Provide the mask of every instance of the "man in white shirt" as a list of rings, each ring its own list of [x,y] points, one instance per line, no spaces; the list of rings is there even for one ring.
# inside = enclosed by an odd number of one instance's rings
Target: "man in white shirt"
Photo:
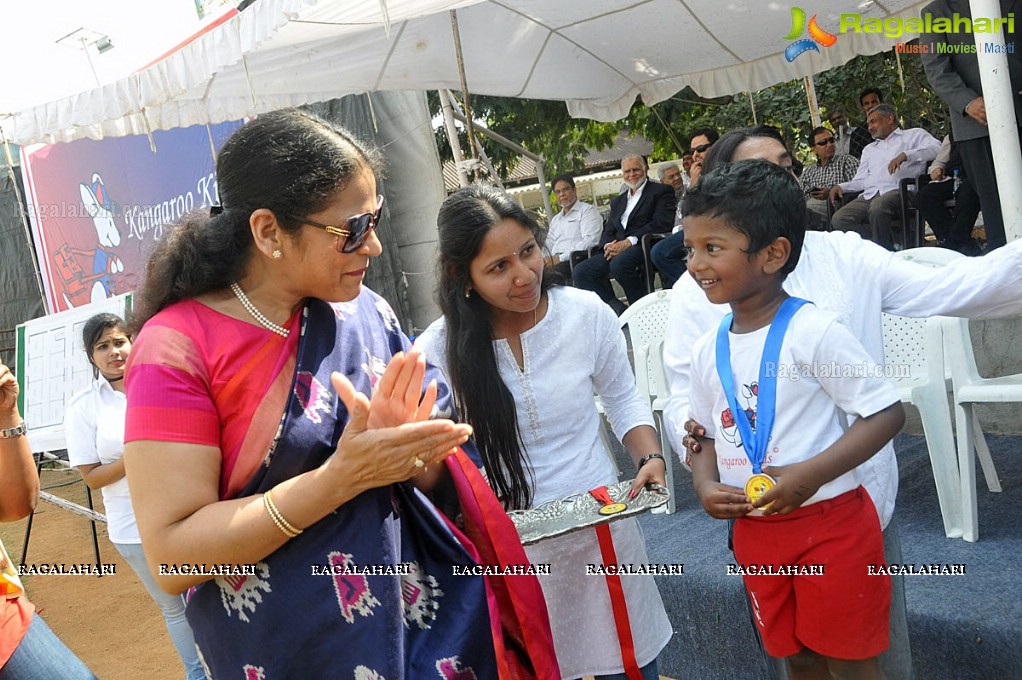
[[[880,104],[870,110],[867,116],[867,125],[874,141],[864,148],[858,169],[852,180],[840,183],[831,188],[829,198],[833,204],[845,191],[863,193],[835,212],[831,220],[834,230],[856,231],[887,249],[893,249],[891,225],[896,215],[900,214],[900,199],[899,184],[902,178],[914,178],[926,171],[927,164],[935,158],[940,148],[940,142],[920,127],[903,130],[898,127],[896,112],[891,104]]]
[[[572,251],[588,249],[598,244],[603,226],[602,216],[593,205],[578,200],[574,178],[566,173],[554,177],[552,184],[556,200],[562,210],[551,218],[544,250],[545,255],[544,262],[545,266],[560,273],[566,280],[570,280],[570,256]]]

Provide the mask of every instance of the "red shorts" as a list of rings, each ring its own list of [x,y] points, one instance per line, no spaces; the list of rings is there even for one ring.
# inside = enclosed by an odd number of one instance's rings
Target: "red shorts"
[[[848,660],[872,659],[889,647],[890,576],[868,574],[869,565],[884,564],[882,531],[874,505],[863,487],[833,498],[802,507],[790,514],[739,518],[734,524],[734,554],[743,571],[756,623],[768,653],[775,657],[786,657],[807,648],[826,657]],[[794,575],[751,575],[749,571],[763,572],[764,565],[773,566],[773,572],[794,572]]]

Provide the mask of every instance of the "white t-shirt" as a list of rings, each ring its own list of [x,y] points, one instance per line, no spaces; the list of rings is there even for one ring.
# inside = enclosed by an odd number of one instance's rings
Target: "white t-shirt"
[[[123,457],[126,398],[124,394],[113,389],[107,380],[100,377],[84,390],[73,396],[64,419],[69,461],[72,466],[113,463]],[[122,478],[101,488],[108,522],[108,532],[111,542],[125,544],[141,544],[126,479]]]
[[[806,461],[833,444],[848,429],[848,416],[868,417],[899,401],[898,392],[883,378],[883,369],[835,315],[804,304],[793,316],[783,340],[775,373],[777,381],[775,418],[764,465],[780,466]],[[705,334],[694,344],[690,415],[705,426],[708,437],[714,438],[720,482],[742,488],[753,472],[716,369],[716,329]],[[738,408],[758,410],[758,383],[764,344],[769,330],[768,326],[742,335],[729,333],[731,357]],[[864,483],[866,479],[860,466],[823,485],[803,506],[835,497]]]

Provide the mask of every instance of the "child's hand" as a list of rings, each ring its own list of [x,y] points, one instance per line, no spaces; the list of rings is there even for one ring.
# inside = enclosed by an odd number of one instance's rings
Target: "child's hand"
[[[760,498],[751,505],[758,509],[762,509],[765,515],[782,514],[787,514],[797,509],[817,492],[821,484],[812,473],[812,468],[808,460],[801,463],[775,467],[765,467],[762,471],[777,480],[777,484]]]
[[[744,490],[715,481],[706,481],[696,487],[697,496],[708,514],[714,518],[723,519],[732,519],[746,515],[754,509],[746,497]]]

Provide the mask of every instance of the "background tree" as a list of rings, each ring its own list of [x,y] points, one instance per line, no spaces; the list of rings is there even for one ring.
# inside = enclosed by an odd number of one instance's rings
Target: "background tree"
[[[688,147],[692,129],[710,126],[722,131],[754,123],[753,106],[757,123],[778,126],[798,158],[804,162],[813,158],[805,139],[812,127],[803,81],[798,79],[767,88],[750,95],[744,93],[715,99],[701,98],[688,88],[651,108],[637,101],[625,119],[611,123],[569,118],[564,102],[515,99],[472,95],[471,102],[474,117],[498,133],[547,158],[548,177],[559,172],[576,171],[582,167],[588,151],[608,149],[619,133],[642,136],[653,144],[652,162],[680,157]],[[895,55],[894,51],[857,57],[844,65],[813,76],[824,121],[828,107],[839,105],[847,110],[851,124],[864,124],[857,94],[867,87],[878,87],[898,111],[907,127],[924,127],[940,139],[949,129],[948,111],[927,82],[918,54]],[[498,172],[506,179],[519,160],[513,152],[486,139],[482,144]],[[443,160],[451,160],[446,131],[441,124],[435,135]],[[432,113],[440,113],[439,98],[431,91],[429,98]],[[462,149],[469,149],[466,136],[462,130]]]

